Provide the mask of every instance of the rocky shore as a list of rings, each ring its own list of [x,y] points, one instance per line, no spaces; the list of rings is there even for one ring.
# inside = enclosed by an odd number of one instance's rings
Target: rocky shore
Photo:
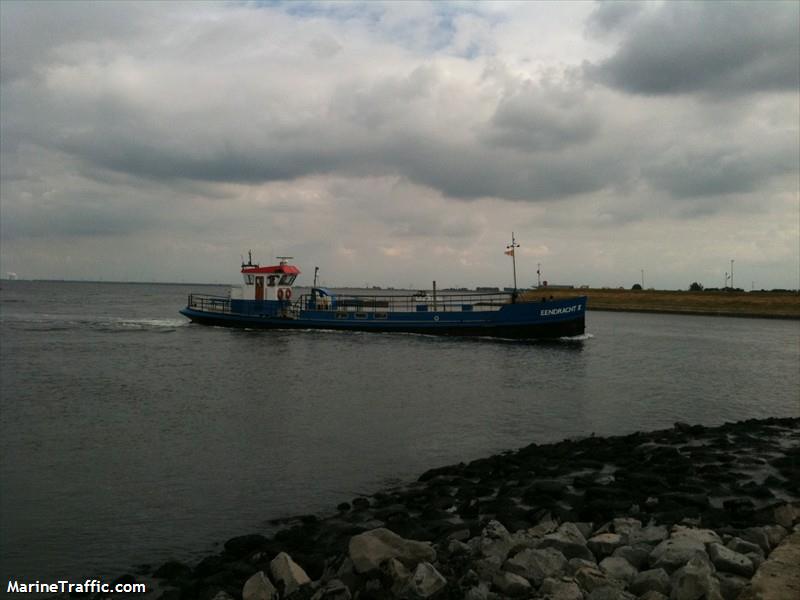
[[[408,485],[341,503],[332,516],[303,515],[279,523],[284,527],[273,537],[255,534],[228,539],[222,552],[190,565],[171,560],[140,580],[158,583],[157,597],[167,600],[276,600],[284,598],[323,600],[418,598],[485,600],[507,598],[676,600],[758,598],[759,568],[780,543],[800,545],[800,418],[774,418],[734,423],[712,428],[678,423],[668,430],[605,438],[595,437],[527,447],[487,458],[430,470]]]

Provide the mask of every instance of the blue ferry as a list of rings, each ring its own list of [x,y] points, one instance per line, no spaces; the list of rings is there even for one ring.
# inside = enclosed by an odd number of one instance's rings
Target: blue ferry
[[[466,293],[434,290],[408,295],[341,294],[315,284],[308,293],[295,295],[294,284],[301,270],[287,262],[292,257],[278,257],[280,264],[269,266],[254,264],[251,257],[241,265],[242,285],[231,289],[227,297],[190,293],[186,307],[179,312],[196,323],[207,325],[259,329],[315,329],[378,332],[399,332],[440,335],[481,336],[515,339],[558,338],[582,335],[585,329],[586,297],[554,300],[527,300],[515,291],[508,293]]]

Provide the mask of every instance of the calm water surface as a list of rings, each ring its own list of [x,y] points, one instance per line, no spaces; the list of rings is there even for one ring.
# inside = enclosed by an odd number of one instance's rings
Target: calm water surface
[[[800,322],[595,312],[587,316],[588,339],[547,344],[439,338],[413,335],[306,332],[249,332],[191,325],[177,313],[189,292],[224,293],[222,288],[177,285],[3,282],[0,294],[1,373],[0,396],[0,581],[114,576],[140,563],[157,564],[169,557],[190,560],[231,536],[266,529],[268,519],[307,512],[330,511],[337,503],[416,476],[428,468],[481,457],[497,451],[574,436],[618,434],[667,427],[677,420],[712,425],[744,418],[800,415]]]

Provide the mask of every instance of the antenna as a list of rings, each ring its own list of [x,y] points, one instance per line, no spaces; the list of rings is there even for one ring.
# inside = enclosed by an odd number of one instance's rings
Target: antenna
[[[315,266],[314,277],[313,283],[313,287],[316,288],[317,286],[317,279],[319,268],[318,266]]]

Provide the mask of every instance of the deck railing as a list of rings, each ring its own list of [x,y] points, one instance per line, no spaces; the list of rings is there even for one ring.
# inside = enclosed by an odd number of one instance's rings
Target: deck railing
[[[298,310],[329,310],[339,312],[373,313],[388,312],[452,312],[497,310],[512,302],[512,293],[444,293],[420,295],[359,295],[336,294],[332,297],[322,297],[304,293],[295,303],[294,308]]]
[[[285,304],[279,315],[296,318],[302,310],[319,310],[343,313],[432,312],[495,311],[512,302],[512,293],[444,293],[421,295],[360,295],[336,294],[331,297],[323,297],[311,294],[304,294],[289,304]],[[188,296],[187,306],[192,309],[206,312],[231,313],[231,297],[195,293]]]
[[[187,307],[192,309],[209,312],[226,313],[231,313],[231,299],[226,296],[218,296],[203,294],[189,294],[188,298]]]

